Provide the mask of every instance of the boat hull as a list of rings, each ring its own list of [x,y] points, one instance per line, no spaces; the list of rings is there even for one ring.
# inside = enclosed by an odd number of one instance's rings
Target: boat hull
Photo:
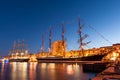
[[[96,55],[84,57],[81,57],[81,60],[84,61],[101,61],[102,59],[105,55],[106,54],[102,55]]]
[[[58,57],[54,57],[52,58],[53,57],[41,58],[37,58],[38,62],[73,62],[86,61],[101,61],[104,56],[105,55],[95,55],[91,56],[84,57],[72,58],[66,58]]]
[[[30,60],[28,59],[9,59],[9,62],[28,62]]]

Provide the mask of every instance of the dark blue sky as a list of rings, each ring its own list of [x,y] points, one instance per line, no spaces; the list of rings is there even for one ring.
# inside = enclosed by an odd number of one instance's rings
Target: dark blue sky
[[[78,26],[77,22],[78,16],[79,16],[86,24],[83,30],[83,33],[87,33],[89,36],[87,40],[86,38],[86,41],[90,41],[92,42],[88,45],[90,48],[94,47],[98,47],[112,45],[106,41],[102,38],[93,30],[88,27],[89,24],[93,27],[101,34],[107,39],[113,43],[119,43],[120,41],[120,35],[119,37],[120,31],[120,4],[120,0],[0,0],[0,54],[1,56],[9,54],[8,53],[8,52],[12,47],[13,42],[16,40],[21,40],[23,39],[27,42],[29,50],[31,53],[40,51],[42,33],[44,32],[45,36],[45,47],[47,51],[48,41],[48,30],[51,25],[53,30],[52,41],[53,41],[61,39],[61,26],[60,26],[63,21],[65,22],[65,35],[67,42],[67,50],[78,49],[78,42],[77,44],[78,36],[77,32]]]

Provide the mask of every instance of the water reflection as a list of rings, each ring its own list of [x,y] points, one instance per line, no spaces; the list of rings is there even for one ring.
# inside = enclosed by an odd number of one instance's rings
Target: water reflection
[[[47,69],[49,75],[47,76],[50,77],[50,80],[56,80],[56,72],[55,67],[56,69],[55,63],[49,63]]]
[[[72,80],[72,79],[79,80],[85,80],[87,80],[82,78],[82,79],[80,78],[83,77],[84,73],[83,75],[82,68],[82,66],[76,63],[74,64],[70,64],[66,65],[67,67],[66,66],[67,74],[66,76],[68,76],[68,78]],[[72,76],[72,77],[71,78],[71,76]],[[87,77],[86,76],[86,78],[87,78]]]
[[[67,73],[68,75],[72,75],[74,73],[73,68],[73,66],[71,65],[67,65]]]
[[[27,68],[28,64],[26,63],[22,63],[12,62],[11,64],[10,62],[11,75],[10,73],[11,80],[26,80],[27,78]]]
[[[67,69],[67,74],[70,75],[76,74],[74,75],[80,74],[81,70],[80,72],[81,68],[79,64],[78,66],[77,62],[76,64],[68,64],[67,67],[66,71]]]
[[[16,62],[12,62],[14,63],[10,63],[11,72],[10,76],[11,74],[11,79],[14,80],[16,79]],[[15,73],[15,74],[14,75],[14,73]]]
[[[82,65],[77,63],[72,64],[72,63],[67,64],[69,63],[31,63],[21,62],[23,63],[17,62],[13,62],[11,63],[3,63],[5,64],[0,63],[0,80],[88,80],[89,78],[94,76],[95,74],[88,73],[84,73],[82,70]]]
[[[1,80],[5,79],[4,78],[4,63],[2,63],[1,72],[1,78],[0,76]]]
[[[27,76],[29,76],[29,80],[35,80],[36,76],[36,67],[37,63],[35,62],[36,63],[31,62],[30,64],[29,62],[29,70],[28,71],[29,75]]]
[[[40,74],[41,78],[39,79],[44,80],[64,80],[62,79],[64,74],[63,75],[64,71],[63,68],[63,64],[53,63],[40,63],[42,64],[38,64]]]
[[[39,66],[39,71],[41,76],[41,80],[56,80],[55,77],[55,65],[56,67],[55,63],[43,63],[39,64],[38,68]]]
[[[0,67],[1,65],[1,69],[0,72],[1,70],[0,76],[0,80],[6,80],[7,75],[5,75],[7,72],[6,73],[8,64],[6,63],[1,63]]]

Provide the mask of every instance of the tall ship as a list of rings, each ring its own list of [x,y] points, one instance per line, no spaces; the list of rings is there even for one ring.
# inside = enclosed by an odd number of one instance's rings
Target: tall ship
[[[9,51],[9,62],[28,62],[29,60],[29,56],[27,46],[27,44],[23,43],[26,41],[22,40],[20,41],[19,39],[18,41],[14,41],[14,43],[11,51]]]
[[[88,50],[84,50],[84,46],[90,43],[90,41],[85,43],[83,43],[83,40],[89,36],[87,34],[83,35],[82,34],[82,28],[83,28],[80,24],[80,18],[78,18],[78,30],[79,40],[78,40],[80,47],[79,45],[79,50],[66,52],[66,43],[64,35],[65,32],[64,27],[64,22],[62,25],[62,32],[61,37],[62,39],[57,41],[51,42],[52,40],[52,32],[50,27],[49,34],[49,43],[48,52],[44,52],[44,35],[42,35],[42,40],[41,53],[38,54],[37,57],[38,55],[37,60],[40,62],[72,62],[77,61],[75,62],[80,61],[98,61],[102,60],[102,58],[106,55],[108,54],[104,52],[101,52],[90,54],[90,51]]]

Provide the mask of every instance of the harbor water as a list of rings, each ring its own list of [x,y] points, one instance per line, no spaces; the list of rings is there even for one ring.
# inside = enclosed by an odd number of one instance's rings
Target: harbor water
[[[82,68],[82,64],[80,63],[34,63],[30,62],[32,63],[22,62],[12,62],[8,63],[0,63],[0,80],[88,80],[96,75],[94,74],[96,73],[87,73],[83,72]]]

